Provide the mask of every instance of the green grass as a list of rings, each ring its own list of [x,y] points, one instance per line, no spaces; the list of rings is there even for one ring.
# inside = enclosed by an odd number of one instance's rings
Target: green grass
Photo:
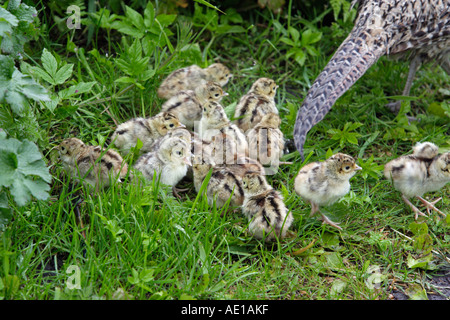
[[[33,44],[34,60],[38,63],[43,45],[75,65],[71,83],[96,81],[96,85],[76,103],[64,103],[53,113],[41,108],[37,115],[42,137],[39,141],[53,176],[49,201],[36,201],[22,208],[9,201],[15,216],[0,235],[0,256],[2,261],[0,295],[5,299],[360,299],[388,299],[394,287],[414,297],[417,288],[432,291],[425,283],[431,272],[408,265],[408,257],[418,258],[433,250],[427,267],[449,268],[449,221],[439,220],[435,213],[428,219],[420,218],[419,222],[428,227],[426,236],[414,234],[414,217],[393,188],[381,175],[382,164],[408,151],[415,142],[428,140],[440,145],[443,151],[450,148],[448,117],[438,117],[428,112],[427,107],[433,103],[442,104],[448,97],[437,89],[448,87],[449,77],[438,67],[430,65],[420,68],[411,93],[419,99],[411,101],[411,113],[421,119],[419,124],[406,124],[403,117],[396,117],[384,108],[389,96],[396,96],[401,92],[407,71],[407,63],[381,59],[337,102],[325,119],[310,131],[305,147],[306,162],[326,159],[327,152],[345,152],[358,158],[359,163],[365,163],[364,170],[352,179],[352,191],[338,203],[327,209],[332,219],[341,223],[342,231],[321,224],[316,217],[309,217],[310,207],[295,194],[293,181],[303,163],[297,151],[284,157],[294,164],[283,166],[275,176],[268,177],[271,184],[284,195],[286,205],[294,214],[293,237],[273,244],[266,244],[251,238],[246,231],[247,222],[239,209],[212,212],[203,198],[197,195],[188,179],[182,183],[192,189],[183,194],[181,200],[173,197],[169,189],[138,177],[122,185],[115,185],[95,195],[82,187],[75,187],[67,179],[54,149],[65,137],[76,136],[90,144],[100,144],[111,136],[116,124],[137,116],[149,116],[156,113],[162,102],[155,93],[162,79],[173,70],[191,63],[207,64],[217,60],[229,66],[235,76],[225,89],[230,95],[223,100],[224,105],[232,107],[256,79],[263,76],[272,78],[280,85],[276,98],[283,119],[282,130],[291,139],[296,112],[309,87],[351,27],[349,23],[341,25],[342,37],[333,37],[331,28],[318,22],[312,26],[324,34],[317,46],[320,55],[307,57],[304,67],[285,57],[288,47],[279,41],[283,34],[274,22],[287,28],[288,21],[265,10],[245,11],[245,20],[241,24],[247,32],[217,35],[195,26],[190,35],[172,26],[175,35],[170,38],[175,49],[172,54],[165,48],[157,48],[148,65],[158,71],[155,76],[141,83],[144,87],[114,82],[123,74],[114,61],[126,50],[120,33],[97,28],[94,43],[86,47],[80,30],[66,32],[79,47],[77,52],[65,51],[66,38],[51,32]],[[342,130],[347,122],[362,124],[354,132],[358,133],[357,144],[332,139],[331,129]],[[442,197],[439,207],[449,214],[449,190],[447,186],[428,197]],[[198,43],[201,53],[187,55],[180,49],[188,43]],[[303,30],[304,22],[294,10],[289,20],[290,25]],[[77,220],[73,204],[78,195],[84,200],[79,206],[84,228]],[[291,254],[313,242],[313,245],[299,256]],[[79,272],[79,282],[71,282],[75,275],[70,266]],[[377,275],[381,282],[373,288],[372,275]],[[79,283],[80,289],[70,289],[73,283]],[[133,39],[126,37],[129,46]],[[48,28],[52,19],[47,17]]]

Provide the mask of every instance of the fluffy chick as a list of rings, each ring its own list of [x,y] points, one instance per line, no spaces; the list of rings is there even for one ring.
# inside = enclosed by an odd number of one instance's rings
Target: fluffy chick
[[[151,146],[152,147],[147,147],[145,144],[141,149],[141,151],[146,153],[149,152],[158,150],[162,144],[162,143],[168,139],[176,137],[184,141],[190,146],[192,142],[193,137],[192,136],[192,132],[183,127],[178,127],[168,131],[167,134],[164,135],[156,139]]]
[[[282,132],[279,128],[281,121],[279,115],[275,113],[268,113],[263,116],[257,125],[246,132],[246,135],[249,147],[249,156],[259,161],[264,166],[268,166],[266,169],[266,174],[274,174],[278,168],[284,149],[285,144],[284,140],[284,136]]]
[[[171,113],[165,112],[161,112],[156,115],[147,119],[138,117],[125,122],[119,125],[113,134],[111,140],[118,149],[124,154],[128,154],[131,148],[135,146],[138,138],[143,142],[143,146],[141,149],[141,153],[150,151],[155,140],[167,134],[169,130],[179,127],[185,127],[180,122],[176,116]]]
[[[235,153],[241,156],[246,156],[248,152],[248,144],[244,133],[235,125],[229,120],[222,106],[216,102],[207,102],[203,107],[202,117],[199,126],[199,134],[201,138],[207,141],[212,141],[213,137],[218,141],[226,134],[226,137],[234,140],[236,145],[236,149],[231,148],[231,145],[228,145],[225,151],[227,152],[226,158],[234,157]]]
[[[111,149],[104,150],[99,146],[91,146],[87,145],[78,138],[67,138],[58,147],[59,155],[65,170],[73,177],[77,180],[81,179],[84,184],[88,184],[98,189],[102,187],[106,187],[110,185],[110,179],[121,182],[126,175],[128,170],[128,166],[123,160],[119,153]]]
[[[160,176],[160,183],[174,187],[186,175],[188,167],[191,165],[191,156],[190,145],[185,141],[177,137],[173,137],[167,139],[162,142],[158,149],[151,152],[146,153],[139,157],[134,166],[135,169],[141,172],[146,179],[152,180],[155,174]]]
[[[261,121],[261,118],[268,113],[274,113],[278,114],[278,110],[275,103],[274,99],[278,86],[273,79],[266,78],[260,78],[252,84],[250,89],[239,101],[235,108],[234,123],[244,132],[252,128]]]
[[[288,211],[285,205],[281,194],[270,186],[263,175],[258,172],[246,172],[242,179],[242,184],[244,192],[244,199],[242,207],[242,211],[249,221],[249,232],[258,239],[264,239],[268,242],[277,238],[281,239],[285,237],[287,232],[293,221],[292,213]]]
[[[337,153],[326,160],[322,162],[315,162],[305,165],[299,172],[295,180],[295,190],[298,195],[311,204],[311,216],[320,211],[319,207],[333,204],[339,199],[345,195],[350,191],[350,180],[360,168],[351,156],[341,153]],[[333,222],[321,212],[323,222],[339,229],[343,229]]]
[[[208,101],[215,101],[219,102],[224,96],[228,95],[217,82],[208,82],[202,85],[201,85],[194,90],[183,90],[178,92],[167,100],[162,106],[162,111],[174,114],[179,120],[182,123],[189,129],[194,129],[195,122],[200,120],[202,115],[202,104]]]
[[[199,192],[202,185],[209,171],[212,170],[210,178],[206,187],[206,194],[208,203],[211,207],[215,204],[216,208],[223,207],[227,201],[230,201],[230,206],[238,206],[242,205],[244,197],[244,193],[242,188],[241,179],[233,172],[232,168],[222,167],[215,167],[212,158],[194,156],[193,169],[194,185],[197,192]]]
[[[193,65],[183,68],[174,71],[165,78],[158,89],[158,96],[164,99],[168,99],[175,95],[180,91],[185,90],[195,90],[198,86],[210,81],[216,82],[222,87],[226,85],[233,75],[232,75],[227,67],[220,63],[215,63],[203,69],[196,65]]]
[[[438,147],[434,144],[427,141],[422,143],[417,143],[413,148],[413,154],[401,156],[387,163],[384,168],[384,176],[393,183],[394,188],[402,193],[402,198],[415,214],[415,219],[417,219],[418,215],[427,216],[411,203],[409,199],[415,197],[419,199],[426,207],[428,214],[433,210],[445,216],[447,215],[434,206],[441,198],[435,200],[430,202],[421,197],[427,192],[436,191],[440,189],[450,182],[450,152],[438,154]]]

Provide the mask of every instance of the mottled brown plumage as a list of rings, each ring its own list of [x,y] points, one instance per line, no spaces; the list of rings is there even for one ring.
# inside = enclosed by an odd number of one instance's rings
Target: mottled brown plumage
[[[236,106],[234,116],[235,120],[233,121],[244,133],[246,132],[260,122],[263,116],[268,113],[274,113],[278,114],[278,110],[274,99],[278,85],[271,79],[262,77],[256,80],[252,85],[249,91],[243,96],[241,98]]]
[[[93,146],[87,145],[78,138],[67,138],[58,147],[58,151],[64,168],[71,177],[77,181],[81,180],[85,185],[89,184],[97,189],[109,186],[111,181],[121,182],[126,175],[128,170],[128,166],[123,160],[119,153],[111,149],[106,150],[99,146]]]
[[[265,177],[258,172],[250,172],[244,174],[242,181],[242,185],[244,193],[244,198],[242,206],[242,213],[248,218],[249,224],[248,228],[250,233],[257,239],[263,239],[267,242],[280,238],[281,239],[286,237],[289,228],[293,221],[293,216],[284,203],[284,199],[280,192],[272,188],[267,181]]]
[[[165,78],[158,89],[158,96],[161,98],[168,99],[173,96],[178,92],[182,90],[194,90],[200,85],[210,81],[217,82],[220,86],[225,86],[232,77],[232,75],[227,67],[220,63],[215,63],[203,69],[197,65],[193,65],[179,69],[174,71]]]
[[[340,46],[321,73],[317,78],[308,92],[298,113],[294,130],[294,138],[296,147],[303,158],[303,147],[308,131],[317,123],[322,120],[338,98],[342,95],[383,55],[411,59],[410,70],[403,94],[408,95],[415,72],[422,63],[435,60],[450,74],[450,0],[354,0],[352,4],[359,3],[358,15],[353,30]]]

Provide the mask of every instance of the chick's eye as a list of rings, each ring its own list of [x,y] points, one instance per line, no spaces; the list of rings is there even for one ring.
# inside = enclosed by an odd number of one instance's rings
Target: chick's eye
[[[349,171],[347,170],[350,170],[350,166],[346,166],[345,169],[345,170]]]
[[[174,127],[174,124],[170,124],[169,127],[172,127],[170,128]]]

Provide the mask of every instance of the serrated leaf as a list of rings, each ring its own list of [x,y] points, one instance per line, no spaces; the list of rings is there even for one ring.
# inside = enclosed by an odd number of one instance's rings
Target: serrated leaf
[[[125,15],[126,13],[126,16],[129,20],[139,31],[143,31],[145,28],[143,17],[136,11],[130,7],[129,6],[125,6],[126,10]]]
[[[132,37],[140,39],[141,38],[144,36],[144,32],[140,31],[136,28],[132,26],[125,22],[119,21],[115,21],[111,24],[111,28],[115,29],[122,33],[132,36]]]
[[[56,72],[56,73],[54,77],[55,83],[58,84],[62,84],[72,75],[73,69],[73,64],[67,64],[63,66]]]
[[[153,280],[154,279],[154,275],[155,269],[144,269],[140,272],[139,277],[139,279],[143,282],[149,282]]]
[[[155,15],[154,7],[153,6],[151,2],[149,1],[147,4],[146,8],[144,11],[144,23],[146,27],[147,28],[149,29],[152,25],[154,21]]]
[[[33,66],[28,69],[33,76],[36,76],[49,83],[50,84],[54,85],[56,84],[53,78],[43,69],[39,67]]]
[[[359,144],[358,143],[357,137],[359,136],[359,134],[353,133],[347,133],[346,136],[347,141],[351,143],[357,145],[355,144]]]
[[[47,73],[53,78],[55,77],[57,70],[58,64],[57,66],[57,61],[53,55],[45,48],[44,47],[41,57],[41,61],[44,68]]]
[[[97,82],[94,81],[90,82],[81,82],[75,85],[69,87],[58,92],[58,95],[60,99],[67,99],[76,95],[77,95],[90,91],[91,89],[96,83]]]

